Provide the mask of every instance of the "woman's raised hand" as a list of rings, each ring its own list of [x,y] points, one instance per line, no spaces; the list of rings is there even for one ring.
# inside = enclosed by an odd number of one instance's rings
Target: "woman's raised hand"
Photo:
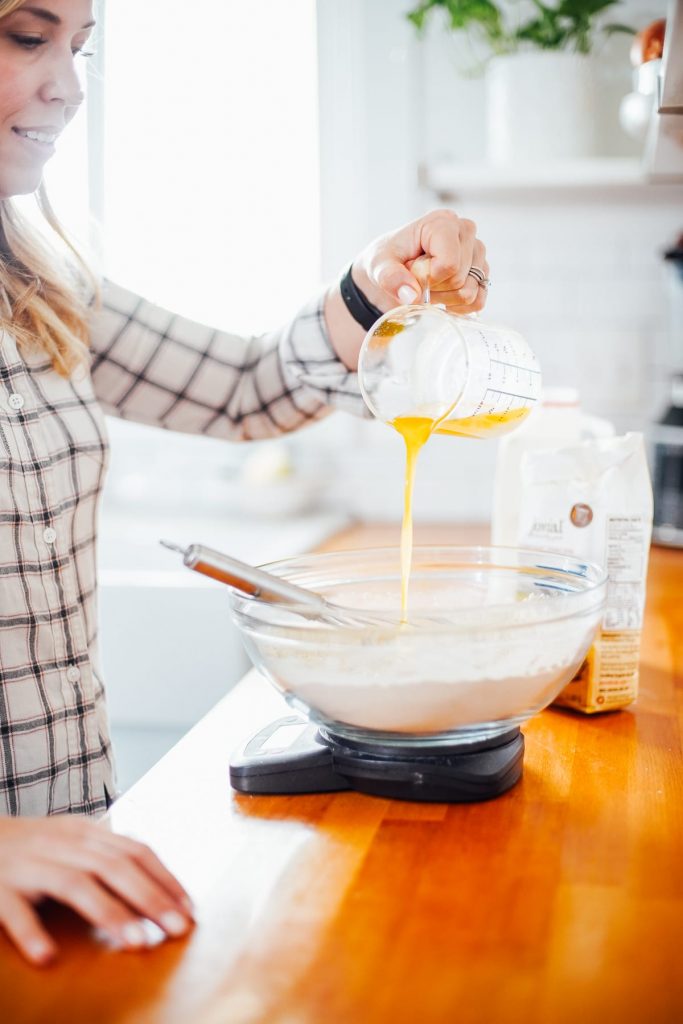
[[[429,285],[432,302],[442,304],[455,313],[469,313],[482,310],[486,302],[489,270],[485,246],[477,236],[476,224],[447,209],[437,209],[393,232],[388,233],[370,244],[353,264],[353,276],[357,285],[375,305],[384,310],[394,305],[421,301],[425,286]]]
[[[395,231],[390,232],[370,243],[354,261],[352,267],[353,281],[370,302],[383,313],[396,306],[423,301],[425,289],[429,285],[431,303],[444,305],[452,312],[463,314],[477,312],[484,308],[487,297],[489,266],[484,245],[478,237],[475,223],[447,209],[437,209]],[[325,307],[325,317],[333,349],[348,369],[355,370],[365,330],[352,320],[344,305],[340,290],[336,287],[329,291]]]

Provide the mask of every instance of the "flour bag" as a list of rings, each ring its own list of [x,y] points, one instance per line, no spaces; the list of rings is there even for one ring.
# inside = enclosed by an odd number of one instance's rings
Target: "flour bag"
[[[653,498],[642,434],[630,433],[623,436],[590,440],[575,446],[525,453],[520,464],[521,486],[517,545],[560,552],[602,565],[608,574],[607,600],[602,626],[581,668],[554,703],[589,713],[622,708],[636,699],[638,688],[640,643],[644,606],[647,568],[653,513]]]

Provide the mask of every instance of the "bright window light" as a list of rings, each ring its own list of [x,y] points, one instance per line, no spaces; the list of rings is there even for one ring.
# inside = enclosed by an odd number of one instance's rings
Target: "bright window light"
[[[257,334],[285,324],[320,287],[318,89],[316,0],[262,0],[258,5],[229,0],[114,0],[97,4],[96,55],[88,66],[88,108],[81,111],[60,141],[57,154],[45,170],[48,191],[59,218],[95,267],[114,280],[179,313],[236,333]],[[104,525],[134,493],[138,510],[158,505],[168,479],[192,480],[193,508],[198,513],[229,508],[224,498],[209,495],[213,481],[238,472],[249,446],[170,434],[110,418],[112,461],[104,499]],[[20,206],[40,226],[33,200],[26,196]],[[179,497],[165,494],[164,507],[176,509]]]
[[[315,0],[262,0],[256,5],[237,0],[117,0],[106,5],[105,54],[104,258],[107,275],[182,313],[227,329],[249,334],[271,329],[288,320],[319,285],[317,58]]]

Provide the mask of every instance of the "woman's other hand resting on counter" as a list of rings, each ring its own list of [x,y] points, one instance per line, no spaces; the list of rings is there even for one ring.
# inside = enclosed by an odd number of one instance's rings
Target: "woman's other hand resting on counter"
[[[130,838],[108,832],[106,825],[81,817],[64,815],[50,818],[0,818],[0,924],[21,953],[34,965],[48,964],[57,955],[57,947],[40,920],[35,906],[44,898],[50,898],[71,908],[96,928],[104,932],[110,943],[117,948],[137,949],[149,944],[143,920],[152,920],[169,936],[180,936],[188,931],[192,923],[192,904],[186,892],[148,847]]]

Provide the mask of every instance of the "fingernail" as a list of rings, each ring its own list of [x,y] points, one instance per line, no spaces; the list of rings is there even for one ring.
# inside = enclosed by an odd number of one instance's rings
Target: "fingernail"
[[[122,928],[121,937],[125,945],[132,948],[138,948],[147,945],[147,935],[143,925],[138,923],[129,923]]]
[[[407,285],[402,285],[399,289],[397,294],[402,303],[407,305],[413,303],[417,296],[417,294],[414,289]]]
[[[194,917],[195,908],[189,896],[183,896],[180,901],[181,905],[190,916]]]
[[[39,940],[31,942],[28,946],[28,951],[31,958],[36,961],[43,963],[45,963],[54,957],[54,948],[50,945]]]
[[[174,936],[179,936],[183,934],[188,930],[189,924],[186,918],[176,911],[169,911],[160,917],[160,924],[167,933]]]

